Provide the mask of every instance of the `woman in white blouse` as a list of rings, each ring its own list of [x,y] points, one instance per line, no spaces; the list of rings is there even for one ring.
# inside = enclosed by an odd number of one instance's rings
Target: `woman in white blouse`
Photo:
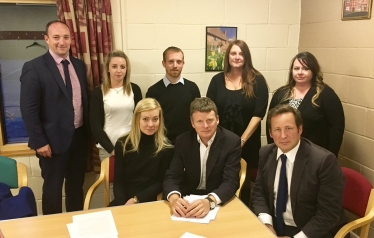
[[[131,68],[129,59],[123,51],[116,50],[109,53],[105,59],[104,70],[102,84],[93,91],[90,104],[90,123],[91,129],[97,143],[97,147],[99,148],[99,155],[101,160],[114,154],[114,146],[118,138],[124,134],[129,132],[131,128],[131,123],[134,109],[136,105],[142,98],[142,94],[138,85],[130,82]]]

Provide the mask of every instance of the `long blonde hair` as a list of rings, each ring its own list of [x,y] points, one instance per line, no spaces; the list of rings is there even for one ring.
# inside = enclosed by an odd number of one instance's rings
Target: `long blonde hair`
[[[165,135],[166,131],[164,124],[163,112],[161,106],[158,101],[152,98],[145,98],[138,102],[135,108],[130,132],[117,140],[122,141],[123,147],[123,154],[130,152],[138,152],[139,148],[140,138],[141,140],[140,120],[140,116],[142,112],[151,111],[149,110],[159,109],[159,128],[155,134],[154,141],[156,148],[155,155],[165,148],[171,148],[172,146],[169,141]],[[127,145],[131,146],[131,150],[126,150]]]
[[[122,51],[118,50],[113,50],[115,51],[112,51],[106,56],[104,66],[103,76],[102,89],[103,95],[106,95],[109,91],[111,87],[111,82],[109,70],[109,65],[112,58],[116,57],[120,57],[126,60],[126,74],[124,78],[123,79],[123,93],[129,95],[130,95],[132,90],[131,85],[130,79],[131,71],[131,67],[129,59],[126,54]]]
[[[309,52],[299,52],[291,61],[289,71],[288,80],[287,84],[279,89],[277,90],[285,90],[286,92],[280,102],[289,101],[293,96],[293,91],[296,83],[293,77],[293,65],[296,59],[300,62],[301,65],[310,69],[312,73],[311,85],[316,87],[316,94],[312,98],[312,104],[317,107],[320,107],[316,102],[319,96],[325,85],[323,81],[323,74],[321,70],[320,66],[317,60],[314,55]]]
[[[249,98],[251,97],[255,97],[254,91],[255,79],[256,75],[261,75],[261,73],[254,68],[253,65],[249,48],[247,44],[244,41],[240,40],[236,40],[232,42],[231,42],[228,47],[225,54],[224,61],[224,74],[227,75],[231,70],[231,66],[229,63],[230,50],[234,45],[238,46],[241,50],[244,58],[244,62],[242,76],[242,82],[244,95]]]

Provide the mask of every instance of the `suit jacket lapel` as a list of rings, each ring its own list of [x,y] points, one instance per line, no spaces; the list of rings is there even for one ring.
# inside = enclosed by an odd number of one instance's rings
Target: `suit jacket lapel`
[[[197,176],[193,176],[194,180],[193,183],[192,183],[195,188],[199,185],[200,181],[201,170],[200,155],[200,145],[198,141],[197,140],[197,134],[195,133],[190,133],[192,134],[192,138],[190,139],[192,142],[190,150],[190,157],[188,158],[192,158],[188,161],[191,161],[189,166],[192,171],[195,171],[196,175]]]
[[[292,174],[291,185],[290,190],[291,188],[290,195],[291,203],[293,214],[295,214],[296,202],[297,191],[300,185],[304,171],[306,165],[308,161],[308,157],[309,151],[307,144],[301,137],[300,142],[300,146],[297,152],[294,164],[294,166]]]
[[[72,100],[68,95],[68,93],[65,84],[61,75],[52,56],[51,56],[49,52],[47,52],[44,56],[45,62],[48,69],[49,69],[53,76],[60,88],[68,99],[71,101]]]
[[[209,151],[209,153],[206,164],[206,178],[207,180],[209,176],[212,171],[213,168],[216,163],[220,153],[223,146],[222,144],[224,143],[221,141],[225,139],[222,136],[222,132],[220,127],[217,127],[216,135],[214,140]]]
[[[270,211],[273,213],[271,214],[273,217],[274,213],[274,196],[275,198],[274,189],[274,183],[276,170],[277,166],[277,162],[276,158],[277,154],[277,147],[276,147],[271,151],[273,152],[269,155],[268,166],[268,186],[269,192],[268,190],[270,205]]]

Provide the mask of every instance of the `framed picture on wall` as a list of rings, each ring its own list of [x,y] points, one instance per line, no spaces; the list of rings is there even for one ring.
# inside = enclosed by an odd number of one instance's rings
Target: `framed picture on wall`
[[[342,20],[352,20],[365,19],[369,19],[371,18],[371,14],[372,0],[342,0]]]
[[[207,26],[206,29],[206,41],[205,64],[205,71],[222,71],[223,69],[225,52],[230,42],[237,39],[237,27],[233,27],[211,26]]]

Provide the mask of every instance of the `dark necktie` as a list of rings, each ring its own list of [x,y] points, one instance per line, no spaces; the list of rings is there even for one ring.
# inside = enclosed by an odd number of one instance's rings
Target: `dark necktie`
[[[276,225],[277,231],[277,235],[280,236],[284,236],[284,223],[283,214],[286,210],[287,201],[288,197],[288,186],[286,172],[286,164],[287,158],[285,154],[280,155],[282,162],[279,179],[278,189],[276,203],[276,219],[277,227]]]
[[[67,60],[62,60],[61,62],[63,65],[65,78],[65,82],[68,94],[70,99],[72,99],[72,94],[73,94],[72,90],[72,86],[70,76],[68,67],[69,63],[69,61]]]

